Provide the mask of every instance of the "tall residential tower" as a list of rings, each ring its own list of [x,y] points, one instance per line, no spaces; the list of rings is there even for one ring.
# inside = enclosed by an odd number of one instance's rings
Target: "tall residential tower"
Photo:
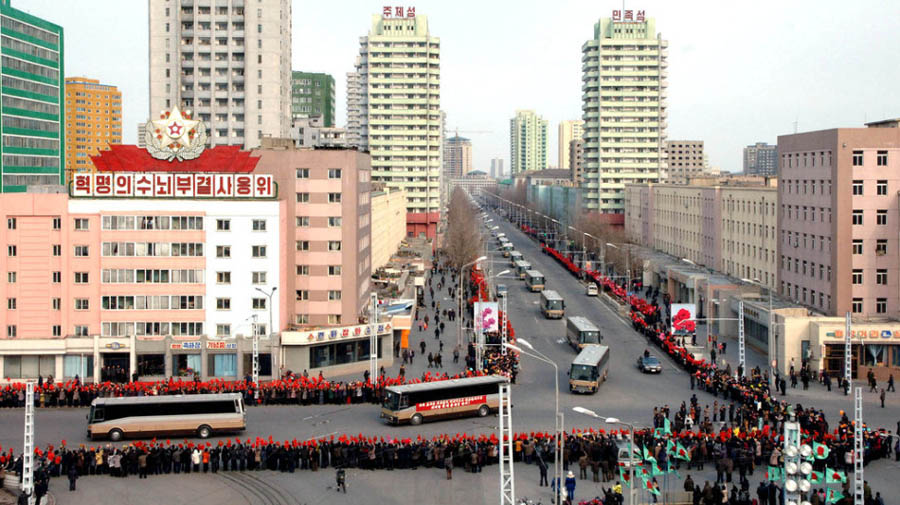
[[[778,175],[778,145],[770,145],[764,142],[758,142],[753,145],[748,146],[743,149],[743,173],[746,175],[753,175],[774,177]]]
[[[624,186],[628,183],[656,182],[665,163],[664,145],[666,133],[667,42],[656,32],[654,19],[645,17],[644,11],[614,10],[612,18],[603,18],[595,24],[593,37],[582,45],[584,144],[585,165],[582,184],[584,204],[588,211],[620,215],[624,213]]]
[[[510,132],[511,172],[512,176],[524,171],[545,170],[547,166],[547,139],[548,121],[539,116],[532,110],[517,110],[515,117],[510,119]]]
[[[70,77],[65,79],[66,101],[66,179],[70,181],[72,172],[94,171],[95,167],[90,157],[102,149],[107,149],[109,144],[122,144],[122,96],[116,86],[100,84],[98,80],[84,77]],[[140,132],[139,139],[143,140],[143,132]]]
[[[459,177],[464,176],[472,170],[472,143],[470,139],[456,135],[445,140],[444,151],[445,177]]]
[[[386,7],[382,14],[373,16],[369,34],[360,38],[360,55],[355,72],[359,74],[360,104],[359,148],[371,152],[372,182],[383,183],[385,187],[405,189],[407,198],[407,230],[408,234],[434,236],[440,215],[441,165],[440,62],[440,39],[430,35],[426,16],[417,16],[413,7],[403,9]]]
[[[558,132],[558,164],[557,168],[562,169],[570,169],[570,143],[574,140],[579,140],[583,138],[583,134],[584,120],[564,120],[559,123]]]
[[[215,0],[196,0],[180,2],[165,0],[149,0],[150,101],[149,118],[155,118],[163,110],[169,111],[174,106],[192,110],[195,117],[207,125],[210,145],[242,145],[248,148],[258,147],[263,136],[289,138],[291,121],[291,0],[257,0],[244,6],[244,2]]]
[[[327,128],[334,127],[335,111],[335,81],[331,74],[296,71],[292,71],[292,119],[321,117],[323,126]]]

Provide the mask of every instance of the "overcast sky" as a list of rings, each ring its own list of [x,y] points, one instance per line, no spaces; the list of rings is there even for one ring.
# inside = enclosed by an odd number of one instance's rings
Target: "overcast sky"
[[[732,2],[645,1],[626,5],[656,18],[657,28],[669,42],[669,139],[704,139],[711,164],[730,171],[741,171],[741,147],[757,141],[775,142],[778,135],[798,131],[861,126],[864,121],[900,116],[898,49],[900,45],[900,2],[894,0],[845,2],[833,0]],[[486,169],[492,157],[509,158],[509,119],[516,109],[534,109],[550,122],[548,164],[557,164],[557,122],[581,117],[581,45],[593,35],[593,24],[623,3],[580,0],[535,1],[459,0],[293,1],[293,69],[331,73],[337,81],[337,123],[345,124],[345,76],[359,51],[358,38],[368,32],[371,14],[381,12],[383,6],[415,6],[417,14],[428,16],[431,34],[442,39],[442,108],[448,113],[448,126],[473,140],[475,168]],[[61,25],[65,28],[65,75],[85,75],[119,87],[123,94],[124,142],[135,143],[137,124],[148,117],[148,61],[147,2],[143,0],[14,0],[12,5]]]

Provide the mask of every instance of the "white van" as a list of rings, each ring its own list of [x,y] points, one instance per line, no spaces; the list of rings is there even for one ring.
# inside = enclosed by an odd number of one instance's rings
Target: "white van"
[[[589,296],[598,296],[598,289],[596,283],[592,282],[589,282],[586,286],[586,295]]]

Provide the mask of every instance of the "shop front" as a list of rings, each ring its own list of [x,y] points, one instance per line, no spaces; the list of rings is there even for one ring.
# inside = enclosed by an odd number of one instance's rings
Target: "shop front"
[[[305,371],[311,374],[321,371],[327,375],[338,375],[362,372],[368,370],[370,357],[372,352],[371,339],[373,325],[357,325],[345,327],[313,329],[302,331],[283,332],[281,340],[285,369],[299,374]],[[378,344],[376,349],[379,366],[390,367],[393,363],[393,342],[395,329],[392,322],[378,323],[376,331]]]
[[[252,338],[217,339],[202,337],[196,337],[189,340],[168,337],[157,341],[138,341],[137,366],[140,375],[139,380],[163,380],[169,377],[189,379],[196,377],[204,381],[212,379],[231,380],[240,380],[252,375],[252,359],[253,353]],[[262,380],[272,379],[278,352],[278,340],[262,336],[259,340],[259,374]]]

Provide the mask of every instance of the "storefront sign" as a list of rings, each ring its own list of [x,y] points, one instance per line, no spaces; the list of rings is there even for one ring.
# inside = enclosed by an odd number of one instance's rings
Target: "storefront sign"
[[[410,19],[415,18],[415,7],[407,7],[404,11],[404,7],[400,6],[395,7],[387,6],[383,6],[383,18],[392,18],[399,19],[408,18]]]
[[[206,348],[209,350],[237,350],[237,342],[210,341],[206,341]]]
[[[170,350],[201,350],[202,346],[200,341],[192,341],[188,342],[178,342],[170,344]]]
[[[122,349],[127,349],[129,345],[117,342],[111,342],[113,343],[109,343],[105,344],[105,348],[115,351]]]
[[[372,325],[357,325],[353,326],[291,332],[284,332],[282,335],[282,343],[289,345],[299,345],[358,338],[367,338],[371,336]],[[378,335],[390,334],[393,330],[393,323],[379,323],[376,330]]]
[[[438,400],[421,403],[416,404],[416,412],[456,408],[483,404],[487,401],[485,395],[478,396],[443,400]]]
[[[636,12],[632,10],[624,10],[624,16],[622,10],[612,10],[612,17],[613,21],[639,22],[643,22],[645,19],[645,10],[640,10]]]
[[[880,338],[885,339],[896,338],[900,339],[900,330],[887,330],[865,329],[859,330],[851,330],[851,338],[857,338],[861,339],[865,338],[872,339]],[[825,333],[825,337],[845,339],[845,331],[838,329],[840,330],[829,331]]]
[[[269,174],[170,173],[153,172],[133,173],[79,173],[73,174],[70,195],[74,198],[98,197],[107,198],[140,198],[185,199],[201,198],[218,199],[244,199],[248,198],[267,199],[275,199],[277,192],[273,176]]]

